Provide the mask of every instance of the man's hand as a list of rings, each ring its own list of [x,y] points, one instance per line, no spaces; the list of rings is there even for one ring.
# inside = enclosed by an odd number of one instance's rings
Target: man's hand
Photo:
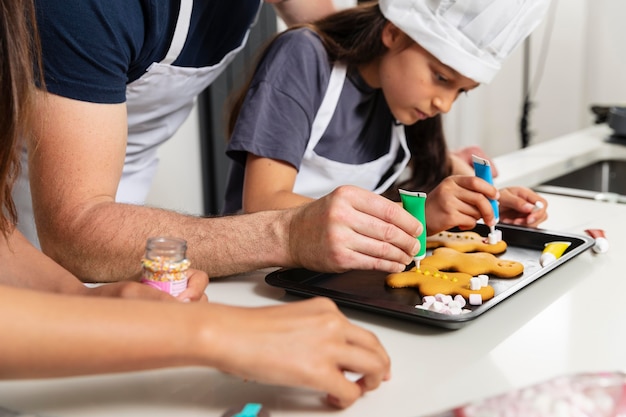
[[[422,224],[398,205],[383,197],[353,186],[342,186],[323,198],[295,209],[289,228],[289,249],[291,257],[295,264],[314,270],[339,272],[351,269],[376,270],[391,272],[402,271],[419,250],[419,243],[415,238],[422,232]]]

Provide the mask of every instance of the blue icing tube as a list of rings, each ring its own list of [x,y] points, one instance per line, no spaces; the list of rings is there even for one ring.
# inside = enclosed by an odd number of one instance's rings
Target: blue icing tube
[[[493,179],[492,175],[491,166],[488,160],[475,155],[472,155],[473,164],[476,176],[486,181],[493,186]],[[496,221],[497,223],[499,220],[499,208],[497,200],[490,199]]]

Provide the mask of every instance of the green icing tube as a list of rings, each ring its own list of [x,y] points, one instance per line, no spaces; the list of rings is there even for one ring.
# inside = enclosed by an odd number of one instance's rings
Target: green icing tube
[[[399,191],[403,207],[406,210],[417,219],[420,221],[423,227],[423,231],[417,238],[420,243],[420,250],[413,258],[418,262],[417,266],[419,267],[419,261],[425,257],[426,251],[426,239],[427,235],[426,231],[425,210],[426,193],[420,192],[412,192],[400,189]]]

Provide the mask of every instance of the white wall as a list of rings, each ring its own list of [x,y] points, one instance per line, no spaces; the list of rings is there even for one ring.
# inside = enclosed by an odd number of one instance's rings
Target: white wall
[[[623,24],[626,14],[626,0],[552,0],[553,25],[551,33],[549,16],[531,37],[531,73],[536,80],[538,60],[544,41],[548,42],[548,52],[541,81],[533,97],[535,104],[530,113],[531,145],[591,125],[593,121],[589,108],[591,104],[615,104],[626,103],[626,29]],[[481,86],[466,97],[461,97],[445,119],[445,127],[451,149],[477,143],[492,156],[497,156],[520,148],[519,122],[522,100],[523,47],[520,47],[504,64],[502,69],[490,85]],[[170,142],[160,149],[161,162],[153,188],[148,198],[149,204],[199,215],[203,210],[197,112],[193,112],[192,116]],[[348,7],[357,2],[353,0],[336,0],[337,7]]]

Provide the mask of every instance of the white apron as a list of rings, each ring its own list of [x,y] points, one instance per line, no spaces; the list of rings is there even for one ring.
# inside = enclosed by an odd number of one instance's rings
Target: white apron
[[[320,107],[313,122],[311,134],[295,183],[293,192],[313,198],[320,198],[341,185],[354,185],[380,194],[392,185],[402,172],[408,163],[410,155],[406,141],[404,126],[392,124],[390,147],[388,153],[375,160],[361,164],[349,164],[331,160],[315,153],[314,149],[329,125],[339,100],[346,76],[346,67],[342,64],[336,64],[332,70],[328,86]],[[396,159],[398,150],[401,145],[404,151],[404,159],[395,166],[393,174],[378,187],[379,182],[392,166]]]
[[[117,202],[136,204],[144,204],[158,166],[157,147],[170,138],[183,123],[193,108],[197,96],[217,78],[245,45],[249,36],[250,28],[246,33],[240,45],[229,53],[216,65],[201,68],[177,67],[172,65],[182,50],[188,34],[193,6],[193,0],[182,0],[173,39],[164,61],[152,63],[144,75],[127,86],[126,99],[128,118],[128,135],[125,162],[116,197]],[[35,226],[28,176],[27,155],[23,151],[22,166],[22,173],[15,186],[14,197],[19,214],[18,228],[34,245],[39,246]],[[259,0],[259,9],[257,17],[263,2]]]
[[[116,198],[117,202],[143,204],[148,193],[158,165],[157,151],[158,146],[170,138],[187,118],[194,105],[196,97],[217,78],[232,61],[240,50],[245,46],[250,30],[246,32],[241,45],[231,51],[216,65],[200,68],[178,67],[170,65],[175,61],[182,50],[188,33],[193,5],[193,0],[182,0],[177,24],[171,46],[164,60],[151,65],[143,76],[127,86],[128,130],[128,139],[125,163]],[[259,1],[259,12],[263,2]]]

